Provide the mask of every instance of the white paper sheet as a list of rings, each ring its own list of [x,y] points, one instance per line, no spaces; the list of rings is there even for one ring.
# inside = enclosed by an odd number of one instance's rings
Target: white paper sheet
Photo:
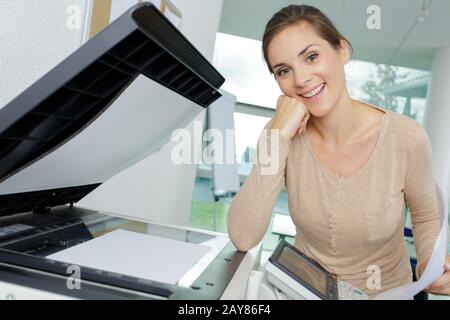
[[[206,246],[175,240],[122,230],[116,230],[105,235],[51,255],[46,258],[73,264],[151,280],[175,285],[179,279],[201,259],[211,248]]]
[[[412,299],[418,293],[427,287],[444,273],[444,265],[447,253],[447,248],[448,218],[448,206],[444,199],[442,192],[438,187],[436,191],[437,193],[438,203],[440,210],[441,227],[439,235],[434,247],[432,255],[424,271],[419,280],[405,285],[388,290],[373,298],[377,300],[407,300]]]

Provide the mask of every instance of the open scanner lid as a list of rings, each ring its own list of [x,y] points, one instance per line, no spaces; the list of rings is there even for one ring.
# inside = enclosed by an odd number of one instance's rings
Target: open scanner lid
[[[225,79],[152,3],[140,3],[129,10],[0,110],[0,216],[13,214],[76,202],[108,179],[152,153],[168,141],[173,130],[184,127],[202,110],[207,107],[221,96],[219,89]]]

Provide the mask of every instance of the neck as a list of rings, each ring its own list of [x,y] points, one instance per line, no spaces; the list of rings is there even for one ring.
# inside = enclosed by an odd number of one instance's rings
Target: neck
[[[308,125],[315,131],[316,131],[321,138],[326,144],[337,145],[341,145],[348,141],[358,124],[360,117],[360,108],[357,107],[357,102],[351,98],[346,89],[342,95],[338,102],[327,115],[320,117],[311,117],[310,121],[308,121]]]

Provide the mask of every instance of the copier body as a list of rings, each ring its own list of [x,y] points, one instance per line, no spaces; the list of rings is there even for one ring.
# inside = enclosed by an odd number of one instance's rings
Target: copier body
[[[221,97],[220,88],[225,80],[189,41],[152,4],[143,2],[132,8],[49,72],[0,110],[0,228],[31,226],[31,230],[0,239],[0,282],[18,292],[26,287],[36,293],[47,291],[49,297],[66,297],[96,299],[133,298],[166,299],[189,298],[211,299],[220,298],[242,261],[244,254],[236,251],[225,235],[182,227],[126,219],[126,212],[117,217],[105,212],[98,212],[77,206],[77,202],[110,178],[153,153],[170,140],[173,130],[184,127],[202,111]],[[50,254],[75,246],[117,229],[122,229],[211,246],[211,253],[199,264],[187,272],[182,285],[165,284],[153,279],[142,279],[127,275],[81,267],[81,290],[74,290],[67,283],[72,274],[68,264],[45,258]]]

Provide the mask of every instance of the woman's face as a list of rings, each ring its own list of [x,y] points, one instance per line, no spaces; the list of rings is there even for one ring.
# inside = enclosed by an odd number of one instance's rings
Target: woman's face
[[[337,105],[346,88],[345,81],[344,65],[348,62],[349,54],[345,42],[341,41],[342,49],[335,49],[325,40],[318,35],[309,23],[303,22],[287,27],[273,37],[268,46],[268,59],[280,88],[284,95],[299,99],[306,105],[312,116],[321,117],[330,112],[333,107]]]

